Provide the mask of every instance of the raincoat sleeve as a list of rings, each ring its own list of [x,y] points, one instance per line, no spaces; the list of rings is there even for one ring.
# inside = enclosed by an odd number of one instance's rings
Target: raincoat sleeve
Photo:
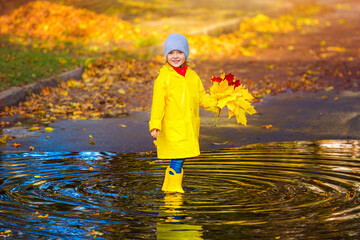
[[[165,109],[165,87],[164,83],[165,81],[164,74],[160,74],[155,81],[153,91],[153,98],[152,102],[151,115],[149,125],[149,132],[153,129],[157,129],[161,130],[161,123],[164,115]]]
[[[208,93],[207,95],[206,93],[201,80],[199,78],[199,87],[198,85],[199,91],[199,99],[200,107],[201,107],[206,110],[215,113],[219,113],[219,108],[217,108],[217,104],[218,104],[216,99],[212,98],[211,97]]]

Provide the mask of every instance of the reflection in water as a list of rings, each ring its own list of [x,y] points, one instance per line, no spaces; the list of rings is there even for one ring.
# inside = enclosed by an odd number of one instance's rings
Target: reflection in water
[[[183,183],[185,194],[165,194],[160,190],[162,183],[164,171],[170,162],[160,160],[142,153],[117,155],[105,152],[47,152],[43,153],[29,152],[0,152],[0,233],[9,230],[13,239],[174,239],[250,239],[255,237],[261,239],[355,239],[360,238],[360,180],[359,141],[351,140],[341,141],[331,141],[271,143],[202,152],[202,156],[187,161],[184,166],[185,175]]]
[[[183,204],[183,194],[177,193],[167,193],[164,198],[164,204],[159,210],[159,216],[165,216],[166,218],[165,223],[157,223],[157,240],[174,239],[185,239],[198,240],[202,239],[202,226],[185,224],[183,222],[187,216],[183,213],[181,208]]]

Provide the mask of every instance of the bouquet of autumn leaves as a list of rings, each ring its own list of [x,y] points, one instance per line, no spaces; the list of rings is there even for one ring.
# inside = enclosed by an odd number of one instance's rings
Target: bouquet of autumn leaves
[[[239,80],[235,80],[235,76],[230,73],[228,74],[223,73],[220,77],[213,76],[211,80],[213,84],[210,88],[210,95],[218,101],[218,107],[222,109],[225,105],[228,109],[229,117],[235,116],[238,123],[242,124],[246,126],[247,124],[246,113],[252,115],[257,112],[251,104],[251,103],[254,98],[249,92],[247,88],[243,85],[241,85]],[[220,115],[221,110],[217,117],[217,121]]]

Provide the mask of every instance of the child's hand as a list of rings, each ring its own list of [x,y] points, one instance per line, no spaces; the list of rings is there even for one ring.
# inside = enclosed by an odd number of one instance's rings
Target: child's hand
[[[150,131],[152,137],[156,139],[157,139],[158,135],[159,137],[160,131],[159,129],[152,129],[151,132]]]

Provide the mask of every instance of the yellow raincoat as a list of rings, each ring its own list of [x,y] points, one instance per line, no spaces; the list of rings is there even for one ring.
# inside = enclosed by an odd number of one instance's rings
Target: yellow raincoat
[[[151,114],[149,125],[150,131],[153,129],[160,129],[160,134],[157,140],[157,154],[159,159],[167,159],[188,158],[200,155],[199,144],[199,134],[200,126],[199,107],[218,114],[217,101],[211,98],[205,91],[202,83],[198,75],[188,67],[184,77],[177,73],[169,64],[165,64],[160,70],[160,74],[155,81]]]

